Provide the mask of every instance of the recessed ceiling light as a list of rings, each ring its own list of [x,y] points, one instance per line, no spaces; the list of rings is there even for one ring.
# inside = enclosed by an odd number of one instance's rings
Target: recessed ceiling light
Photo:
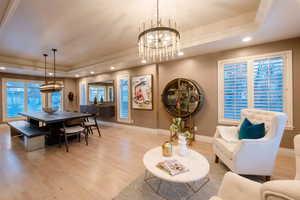
[[[48,74],[51,76],[53,76],[53,73],[51,72]]]
[[[184,54],[184,52],[180,51],[180,53],[179,51],[177,55],[179,56],[183,56]]]
[[[5,70],[7,68],[4,67],[0,67],[0,70]]]
[[[142,62],[140,63],[142,63],[144,64],[148,62],[144,59],[140,61]]]
[[[78,73],[77,75],[76,73],[75,77],[79,77]]]
[[[96,72],[92,71],[91,70],[90,74],[94,74]]]
[[[111,66],[110,69],[113,70],[116,68],[113,66]]]
[[[252,40],[252,38],[248,36],[246,37],[245,37],[241,40],[244,42],[248,42]]]

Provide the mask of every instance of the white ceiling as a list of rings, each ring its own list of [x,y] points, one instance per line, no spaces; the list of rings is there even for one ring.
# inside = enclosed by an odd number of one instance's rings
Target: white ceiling
[[[6,67],[9,72],[33,74],[42,75],[42,53],[48,52],[53,47],[58,48],[58,69],[61,76],[88,75],[90,70],[100,73],[109,71],[111,64],[118,69],[140,65],[136,45],[139,25],[144,21],[155,17],[155,0],[128,0],[124,1],[116,0],[105,1],[101,0],[74,0],[70,1],[52,0],[0,0],[0,65]],[[300,0],[208,0],[161,0],[161,14],[163,18],[170,17],[178,22],[182,36],[182,44],[186,53],[184,56],[188,56],[243,46],[240,38],[246,35],[251,35],[255,39],[249,44],[254,44],[281,39],[300,36],[300,28],[299,24],[300,16]]]

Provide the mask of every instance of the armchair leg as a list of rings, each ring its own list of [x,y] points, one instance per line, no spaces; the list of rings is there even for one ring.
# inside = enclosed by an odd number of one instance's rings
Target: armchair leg
[[[215,163],[219,163],[219,158],[216,154],[215,157]]]

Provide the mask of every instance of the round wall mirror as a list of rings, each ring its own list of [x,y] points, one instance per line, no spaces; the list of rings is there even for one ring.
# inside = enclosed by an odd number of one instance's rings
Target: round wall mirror
[[[166,109],[172,116],[177,117],[185,118],[195,114],[202,108],[204,101],[204,92],[202,88],[195,81],[187,79],[181,78],[177,78],[168,83],[165,88],[162,95],[162,101]]]

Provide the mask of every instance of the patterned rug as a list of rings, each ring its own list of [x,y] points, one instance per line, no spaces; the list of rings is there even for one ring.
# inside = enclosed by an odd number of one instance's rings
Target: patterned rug
[[[144,181],[145,174],[141,175],[118,194],[119,195],[113,199],[116,200],[188,200],[186,199],[195,200],[208,200],[212,196],[216,195],[222,181],[224,175],[228,170],[224,165],[220,164],[215,164],[212,158],[209,158],[210,168],[209,178],[209,182],[205,185],[195,194],[193,193],[191,188],[184,184],[166,182],[162,181],[158,196],[153,189],[156,190],[159,186],[160,181],[156,178],[152,179],[149,182],[152,188]],[[192,184],[192,188],[196,189],[200,187],[204,183],[202,181]],[[260,182],[261,182],[260,177],[247,177]]]

